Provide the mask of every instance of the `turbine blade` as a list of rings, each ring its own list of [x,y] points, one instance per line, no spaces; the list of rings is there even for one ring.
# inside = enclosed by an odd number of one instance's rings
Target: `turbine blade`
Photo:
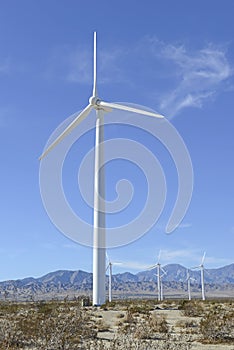
[[[163,270],[164,275],[167,275],[167,272],[161,267],[162,272]]]
[[[151,270],[157,267],[156,263],[155,265],[153,265],[147,268],[147,270]]]
[[[158,263],[159,263],[161,256],[161,249],[159,250],[158,259]]]
[[[39,159],[40,160],[41,160],[55,147],[69,134],[70,134],[73,129],[82,121],[87,117],[91,110],[93,108],[91,104],[90,104],[71,122],[68,126],[49,146],[42,154]]]
[[[107,252],[106,253],[106,258],[108,261],[108,265],[109,267],[110,259]]]
[[[101,101],[97,103],[99,104],[98,105],[103,107],[107,107],[117,109],[141,114],[158,118],[163,118],[165,117],[161,115],[156,113],[151,112],[136,108],[123,105],[115,103],[112,103]]]
[[[95,31],[94,33],[94,45],[93,62],[93,96],[96,97],[97,95],[97,35]]]
[[[206,256],[206,252],[204,252],[201,263],[202,266],[204,264],[205,256]]]

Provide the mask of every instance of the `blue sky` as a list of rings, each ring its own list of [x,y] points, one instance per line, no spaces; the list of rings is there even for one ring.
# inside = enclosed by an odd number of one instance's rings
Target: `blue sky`
[[[168,196],[164,210],[157,224],[145,235],[133,243],[108,251],[112,259],[127,262],[128,267],[116,267],[116,272],[127,270],[134,272],[139,271],[142,265],[153,264],[160,249],[162,249],[161,263],[179,263],[189,267],[199,262],[203,252],[207,251],[206,266],[210,268],[222,266],[233,262],[234,230],[234,175],[233,152],[234,147],[233,92],[234,46],[233,1],[177,1],[105,1],[43,1],[1,1],[0,22],[0,71],[1,191],[0,280],[42,275],[57,269],[92,270],[92,249],[72,242],[56,229],[46,214],[40,196],[38,159],[50,135],[63,120],[85,106],[91,93],[92,81],[92,36],[95,29],[98,34],[98,73],[99,93],[108,101],[124,101],[147,106],[165,115],[182,136],[192,159],[194,174],[194,188],[192,200],[186,216],[177,230],[170,235],[165,234],[165,227],[175,199],[176,189],[176,173],[169,156],[159,144],[153,147],[149,138],[144,139],[144,144],[154,148],[165,172],[168,185]],[[116,174],[125,177],[124,171],[116,171],[118,164],[111,170],[107,169],[107,193],[112,199],[114,182],[118,180]],[[72,179],[67,187],[68,197],[75,206],[72,184],[77,174],[76,165],[70,160],[65,171]],[[142,175],[125,163],[128,175],[137,186],[143,183]],[[135,210],[139,210],[138,206],[144,198],[144,185],[137,193]],[[144,136],[123,128],[121,134],[136,139]],[[91,136],[84,145],[94,140]],[[75,209],[82,210],[82,204]],[[73,152],[79,152],[79,146]]]

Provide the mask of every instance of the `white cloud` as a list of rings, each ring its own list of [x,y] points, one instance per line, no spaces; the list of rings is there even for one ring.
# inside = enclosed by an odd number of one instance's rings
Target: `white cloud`
[[[71,47],[67,45],[62,45],[57,47],[54,47],[48,59],[47,67],[44,75],[46,79],[56,79],[83,84],[91,84],[92,80],[92,53],[91,51],[81,47]]]
[[[230,259],[221,257],[215,257],[207,256],[205,260],[205,263],[209,265],[209,268],[212,268],[212,266],[216,267],[220,267],[234,263],[234,259]]]
[[[225,51],[220,48],[216,48],[210,45],[207,47],[196,51],[188,50],[183,46],[178,46],[162,44],[160,46],[160,54],[162,58],[171,62],[175,68],[177,84],[171,91],[167,91],[162,97],[160,105],[162,110],[168,115],[171,116],[176,114],[186,107],[196,107],[201,108],[206,100],[214,97],[224,86],[224,82],[233,75],[233,71],[227,59]]]
[[[164,249],[162,250],[161,251],[161,257],[160,259],[162,264],[178,263],[187,266],[188,263],[191,266],[197,266],[201,263],[202,257],[204,253],[203,251],[196,249],[184,249],[176,250]],[[229,258],[221,257],[214,257],[207,254],[206,253],[205,260],[205,265],[209,268],[215,268],[227,265],[233,263],[233,262],[234,261]]]
[[[68,64],[69,68],[69,70],[66,77],[68,81],[83,83],[87,84],[91,84],[92,70],[91,59],[91,55],[92,54],[87,51],[78,49],[73,52],[70,53],[67,57]]]
[[[161,259],[163,264],[174,263],[181,263],[187,261],[188,259],[191,260],[197,260],[197,258],[199,255],[198,251],[190,249],[182,249],[176,250],[162,249],[161,252]]]
[[[193,248],[188,248],[186,249],[179,249],[175,250],[169,249],[161,249],[160,259],[160,263],[164,266],[168,264],[180,264],[186,267],[190,268],[194,266],[199,266],[204,253],[202,250]],[[148,269],[152,266],[157,263],[158,255],[157,257],[157,253],[155,257],[152,261],[151,257],[147,262],[131,261],[127,261],[121,260],[121,265],[116,265],[114,270],[123,271],[121,270],[128,271],[129,268],[131,271],[144,271]],[[233,263],[232,259],[221,257],[213,257],[207,254],[206,255],[204,264],[208,269],[221,267]]]
[[[79,46],[75,47],[61,46],[60,47],[54,48],[49,59],[46,73],[46,77],[50,78],[55,76],[60,79],[81,84],[87,84],[92,85],[93,73],[93,52],[88,48]],[[123,48],[117,47],[111,47],[108,49],[103,49],[97,53],[98,75],[98,85],[111,83],[126,82],[125,73],[121,62],[127,54],[128,51]]]
[[[111,83],[113,84],[120,83],[124,84],[128,82],[121,62],[127,53],[126,50],[120,48],[114,47],[116,48],[104,49],[98,53],[97,59],[98,67],[98,85]],[[87,51],[78,49],[68,55],[67,58],[67,66],[68,70],[66,74],[66,80],[74,82],[88,84],[92,84],[93,71],[92,52]]]
[[[98,84],[120,83],[133,89],[137,87],[138,91],[144,87],[142,91],[148,98],[150,92],[157,100],[161,112],[170,117],[176,115],[184,109],[190,107],[201,108],[206,101],[214,99],[220,92],[227,88],[228,79],[233,75],[233,70],[228,60],[226,51],[221,47],[216,47],[210,44],[201,49],[193,50],[182,45],[167,44],[154,37],[147,37],[137,43],[135,42],[127,47],[114,46],[98,51]],[[77,48],[65,47],[60,47],[55,50],[51,60],[51,68],[54,73],[57,71],[56,75],[69,81],[84,84],[92,84],[93,67],[92,58],[92,52],[90,48],[75,47]]]
[[[189,223],[183,222],[177,226],[176,229],[176,230],[181,229],[189,228],[192,227],[192,223]],[[157,229],[158,229],[164,232],[162,233],[165,233],[166,226],[166,222],[165,224],[157,224]]]
[[[134,270],[145,270],[149,268],[150,264],[149,265],[145,264],[137,263],[139,262],[129,261],[125,261],[121,262],[121,265],[118,265],[118,269],[119,268],[126,270],[126,268],[127,268]]]
[[[182,228],[188,228],[192,226],[192,224],[190,223],[183,223],[183,222],[177,226],[177,229]]]

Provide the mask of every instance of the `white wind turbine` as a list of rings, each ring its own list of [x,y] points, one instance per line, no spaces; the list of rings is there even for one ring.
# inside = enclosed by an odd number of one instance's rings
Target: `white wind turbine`
[[[106,254],[107,259],[108,265],[107,263],[106,271],[109,270],[109,275],[108,292],[108,299],[110,303],[112,300],[112,279],[113,265],[122,265],[122,263],[120,262],[112,262],[109,257],[107,253]]]
[[[167,274],[165,270],[161,267],[161,269],[163,273],[164,274],[160,274],[160,289],[161,301],[165,300],[164,299],[163,286],[163,279],[164,275],[165,275]]]
[[[114,109],[126,111],[145,115],[158,118],[163,118],[163,116],[159,114],[115,103],[105,102],[99,98],[97,90],[97,57],[96,32],[94,32],[94,48],[93,71],[93,91],[88,104],[82,111],[50,145],[43,153],[39,159],[43,158],[69,134],[71,133],[73,129],[85,119],[94,108],[96,111],[96,121],[95,144],[95,158],[94,181],[94,203],[93,246],[93,305],[101,305],[105,303],[105,274],[106,268],[105,264],[106,252],[105,215],[105,209],[101,201],[100,194],[105,198],[105,176],[104,171],[99,172],[100,164],[104,163],[104,113],[106,112],[110,112]]]
[[[185,281],[187,282],[188,298],[190,301],[191,299],[191,280],[195,281],[195,279],[190,276],[190,273],[188,268],[187,270],[187,274],[186,279]]]
[[[205,269],[204,267],[204,263],[206,252],[204,252],[201,262],[202,263],[198,266],[191,268],[194,269],[200,269],[201,275],[201,282],[202,296],[202,300],[205,300],[205,292],[204,277],[204,273]]]
[[[162,292],[161,283],[162,283],[161,278],[163,276],[166,274],[165,270],[162,268],[160,262],[161,250],[160,250],[158,255],[158,259],[157,263],[150,267],[148,268],[151,270],[155,268],[157,269],[157,274],[156,272],[157,279],[157,283],[158,297],[158,301],[161,301],[162,296]],[[161,270],[163,273],[163,275],[161,275]]]

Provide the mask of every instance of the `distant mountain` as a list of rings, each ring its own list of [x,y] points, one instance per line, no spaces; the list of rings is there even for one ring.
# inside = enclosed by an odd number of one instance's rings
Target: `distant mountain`
[[[227,284],[234,284],[234,263],[220,268],[214,269],[205,269],[205,276],[206,282],[210,283]],[[181,265],[177,264],[170,264],[163,266],[163,268],[167,274],[163,276],[164,281],[173,282],[185,282],[187,275],[187,268]],[[157,277],[156,276],[157,271],[155,267],[155,269],[140,272],[137,274],[139,281],[156,281]],[[189,270],[190,276],[194,278],[198,282],[200,283],[200,270],[198,269],[196,270]]]
[[[167,273],[164,276],[164,281],[172,281],[181,282],[185,281],[187,274],[187,269],[181,265],[177,264],[171,264],[163,266],[163,270]],[[157,270],[155,267],[154,269],[140,272],[137,274],[139,281],[155,281],[157,280],[156,273],[157,275]]]
[[[113,275],[113,281],[117,283],[120,282],[138,282],[138,276],[128,272],[124,272],[126,273],[117,274]]]
[[[215,269],[211,269],[207,270],[208,273],[206,277],[208,281],[212,281],[212,283],[221,283],[233,284],[234,282],[234,264],[232,264],[219,268]]]
[[[76,271],[58,270],[60,271],[51,272],[39,278],[35,278],[31,277],[18,280],[13,280],[0,282],[0,299],[11,299],[30,300],[34,298],[42,299],[45,298],[61,298],[67,295],[90,294],[92,289],[92,274],[81,270]],[[152,269],[134,274],[126,272],[113,275],[113,290],[121,297],[135,295],[155,295],[157,277],[156,276],[156,269]],[[219,296],[221,295],[228,296],[234,291],[234,264],[233,264],[215,269],[208,269],[205,273],[205,280],[206,286],[212,293],[219,292]],[[184,266],[177,264],[169,264],[162,267],[166,273],[163,278],[165,291],[173,291],[173,296],[187,290],[186,282],[187,270]],[[200,270],[190,270],[190,275],[195,279],[194,283],[194,289],[198,294],[200,291]]]
[[[54,284],[71,285],[90,284],[92,280],[92,276],[91,273],[88,273],[80,270],[76,271],[59,270],[59,271],[52,272],[45,275],[40,278],[37,279],[37,281],[42,283],[44,284],[48,284],[52,283]]]

